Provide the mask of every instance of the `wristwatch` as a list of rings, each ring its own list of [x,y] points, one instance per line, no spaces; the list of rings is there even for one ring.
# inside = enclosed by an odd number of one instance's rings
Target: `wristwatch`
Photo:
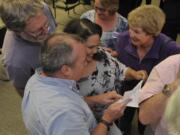
[[[108,132],[110,128],[111,125],[112,127],[113,123],[111,122],[109,122],[103,119],[102,120],[101,118],[100,123],[104,124],[107,128]]]
[[[171,88],[170,88],[168,84],[166,84],[163,89],[162,92],[164,95],[168,97],[171,96],[172,92],[173,92]]]

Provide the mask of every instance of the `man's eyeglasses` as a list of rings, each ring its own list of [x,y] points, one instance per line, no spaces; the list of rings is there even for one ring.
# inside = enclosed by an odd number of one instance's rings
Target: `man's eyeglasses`
[[[37,38],[45,33],[49,31],[50,27],[49,22],[48,20],[42,27],[37,30],[33,32],[27,32],[26,30],[26,34],[27,34],[35,38]]]
[[[94,7],[96,12],[98,11],[103,13],[107,11],[109,14],[113,14],[117,11],[112,9],[110,10],[111,9],[107,9],[97,6]]]

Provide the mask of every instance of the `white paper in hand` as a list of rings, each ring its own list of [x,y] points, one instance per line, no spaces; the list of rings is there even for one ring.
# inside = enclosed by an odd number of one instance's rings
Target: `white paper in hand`
[[[139,92],[141,88],[143,81],[143,80],[139,82],[132,90],[128,91],[127,90],[124,94],[124,97],[122,98],[129,98],[132,100],[126,105],[130,107],[134,107],[138,108],[139,106]]]
[[[126,106],[127,106],[127,105],[131,100],[131,99],[127,97],[124,97],[120,99],[116,102],[119,103],[120,103]]]

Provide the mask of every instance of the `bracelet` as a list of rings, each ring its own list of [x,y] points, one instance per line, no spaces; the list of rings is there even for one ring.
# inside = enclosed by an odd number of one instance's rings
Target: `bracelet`
[[[111,125],[112,127],[113,123],[111,122],[109,122],[103,119],[102,120],[101,118],[100,123],[104,124],[107,128],[108,132],[110,128]]]

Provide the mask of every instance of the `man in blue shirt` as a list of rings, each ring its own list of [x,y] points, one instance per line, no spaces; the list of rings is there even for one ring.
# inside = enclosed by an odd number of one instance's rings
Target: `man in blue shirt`
[[[109,106],[105,111],[99,124],[97,124],[92,112],[86,103],[83,97],[79,95],[79,92],[77,88],[76,81],[77,81],[84,76],[84,71],[87,67],[87,63],[86,59],[87,55],[87,49],[80,39],[76,36],[64,34],[54,34],[47,39],[42,47],[41,52],[41,69],[36,70],[36,73],[31,77],[26,86],[22,104],[23,119],[28,130],[31,135],[91,135],[106,135],[110,126],[112,122],[121,116],[125,107],[124,103],[119,103],[117,102]]]

